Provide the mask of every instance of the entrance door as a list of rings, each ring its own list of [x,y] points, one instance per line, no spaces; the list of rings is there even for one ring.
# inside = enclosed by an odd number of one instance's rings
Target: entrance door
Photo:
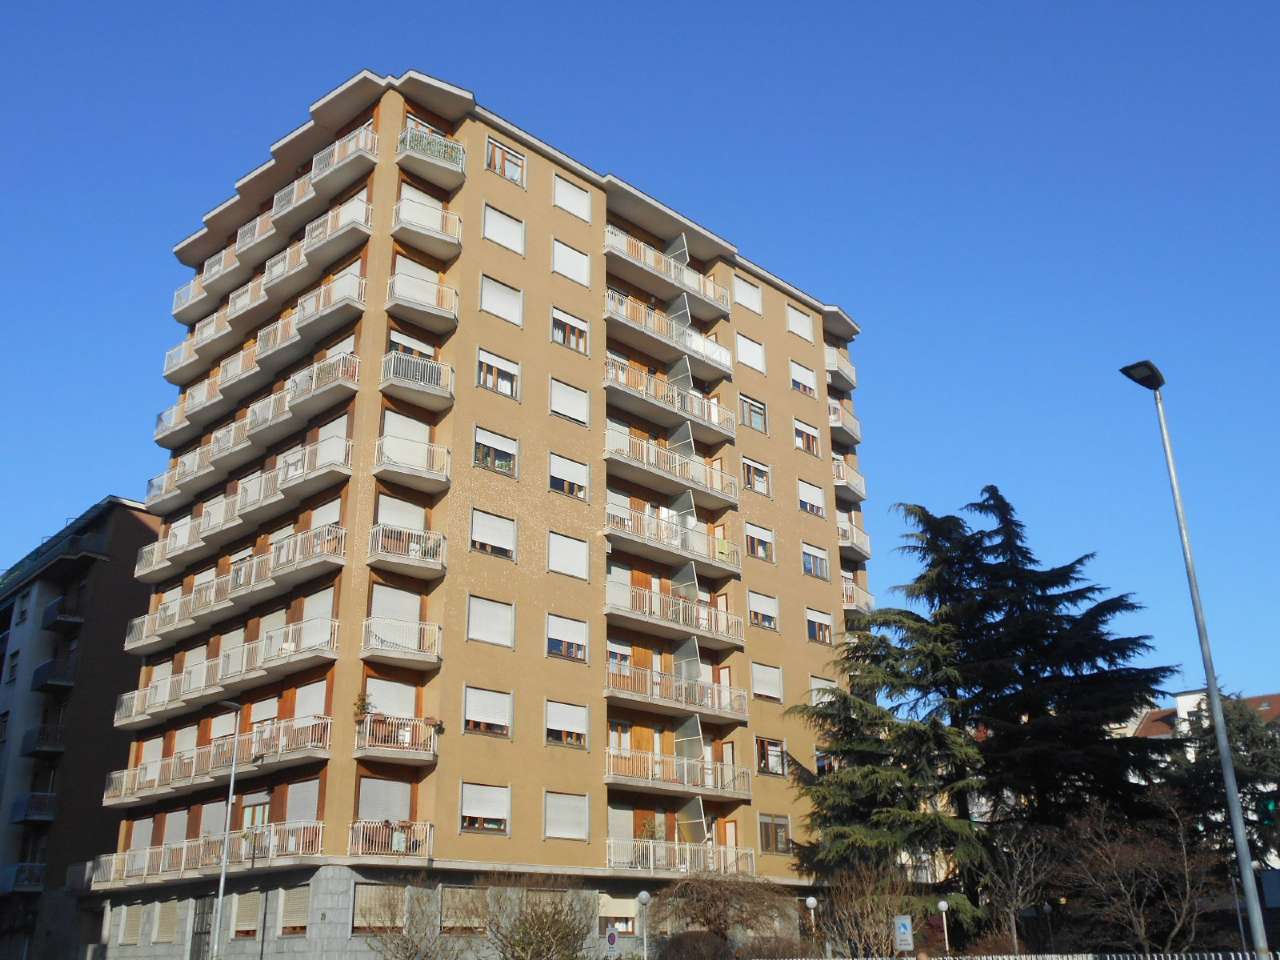
[[[195,900],[193,905],[192,920],[192,927],[189,956],[188,960],[209,960],[210,954],[212,921],[214,909],[214,896],[206,896]]]

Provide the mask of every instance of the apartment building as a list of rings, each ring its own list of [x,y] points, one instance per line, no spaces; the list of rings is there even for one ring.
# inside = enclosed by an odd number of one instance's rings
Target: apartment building
[[[161,522],[136,502],[108,496],[68,523],[0,576],[0,816],[0,958],[54,956],[58,948],[81,940],[77,897],[88,885],[87,866],[116,835],[116,817],[100,803],[101,782],[131,738],[107,723],[118,694],[136,684],[136,666],[120,655],[120,634],[132,616],[146,608],[149,589],[132,578],[136,551],[156,537]]]
[[[447,933],[482,929],[492,874],[548,873],[599,891],[601,926],[636,931],[636,893],[692,870],[751,873],[798,885],[788,848],[803,816],[787,779],[788,763],[819,764],[811,734],[784,711],[823,690],[845,609],[868,607],[855,377],[847,346],[859,331],[848,315],[750,263],[727,241],[614,176],[599,174],[477,104],[471,93],[415,72],[388,78],[364,72],[327,94],[174,252],[195,274],[174,294],[175,342],[162,367],[180,396],[157,420],[155,437],[170,459],[145,496],[164,529],[137,557],[137,577],[154,588],[149,609],[120,638],[139,666],[135,686],[115,705],[114,724],[133,738],[106,784],[102,803],[123,815],[117,844],[96,860],[93,886],[110,904],[102,934],[113,956],[205,956],[214,937],[228,958],[333,944],[361,956],[379,884],[427,884]],[[225,856],[229,894],[216,932],[213,890]],[[236,767],[230,839],[223,841],[231,767]]]

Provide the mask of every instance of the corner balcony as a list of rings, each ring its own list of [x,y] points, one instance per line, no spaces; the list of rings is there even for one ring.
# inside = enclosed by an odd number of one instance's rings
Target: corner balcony
[[[175,291],[172,302],[172,315],[180,322],[190,324],[197,320],[207,312],[209,304],[213,298],[204,289],[200,275],[196,276]]]
[[[645,792],[687,797],[700,796],[726,800],[749,799],[751,795],[751,774],[749,770],[728,764],[649,752],[607,748],[604,784],[625,787]]]
[[[340,568],[345,563],[345,529],[336,522],[284,538],[273,546],[271,556],[271,580],[274,586],[286,589],[327,572]],[[280,591],[273,589],[267,595],[273,595]]]
[[[252,267],[248,264],[242,264],[237,255],[234,242],[222,250],[212,255],[204,262],[200,276],[204,290],[214,296],[220,296],[243,283],[252,274]]]
[[[454,386],[453,369],[450,365],[400,352],[392,351],[383,356],[380,389],[383,393],[431,411],[443,411],[452,405]]]
[[[700,574],[715,578],[735,575],[741,572],[741,551],[737,544],[711,535],[704,524],[693,527],[663,519],[644,512],[608,505],[606,509],[606,535],[615,548],[674,566],[693,560]]]
[[[209,369],[213,361],[235,345],[240,335],[231,327],[225,307],[195,324],[187,338],[166,353],[164,364],[164,378],[170,382],[179,385],[188,385]]]
[[[432,856],[434,836],[432,823],[422,821],[400,821],[379,820],[375,821],[356,821],[351,824],[348,852],[349,857],[385,862],[390,865],[410,864],[429,860]]]
[[[733,359],[729,350],[696,330],[685,322],[679,321],[639,300],[611,289],[606,293],[605,314],[609,336],[636,348],[662,362],[669,364],[684,356],[688,357],[693,374],[700,379],[710,381],[733,377]]]
[[[449,191],[457,189],[465,180],[466,152],[462,143],[425,128],[417,126],[406,126],[400,133],[397,143],[396,163],[404,169]]]
[[[222,403],[214,402],[208,408],[207,422],[217,419],[236,402],[261,388],[269,379],[269,371],[258,364],[256,344],[251,344],[219,361],[217,373],[217,385]]]
[[[461,219],[455,214],[417,200],[401,199],[394,208],[391,236],[400,242],[446,262],[456,257],[461,252]]]
[[[103,797],[103,806],[117,808],[134,806],[160,799],[184,795],[224,784],[229,780],[234,759],[237,780],[265,772],[273,772],[317,760],[328,759],[331,722],[329,717],[304,717],[266,723],[249,732],[220,739],[191,750],[180,751],[168,757],[109,774]]]
[[[855,611],[865,613],[872,613],[876,607],[873,595],[849,579],[843,579],[842,584],[842,598],[843,606],[846,611]]]
[[[237,231],[234,247],[234,252],[240,264],[251,269],[264,262],[268,255],[272,242],[276,236],[272,210],[261,214],[253,220],[245,224]]]
[[[372,171],[377,159],[378,137],[369,123],[342,137],[313,156],[310,173],[312,186],[316,193],[324,198],[331,198]]]
[[[610,582],[606,585],[605,612],[610,622],[626,626],[644,633],[669,638],[679,638],[695,635],[704,641],[704,645],[712,649],[741,649],[743,645],[743,619],[706,603],[623,583]]]
[[[300,504],[303,499],[350,476],[352,443],[338,438],[327,438],[280,456],[276,468],[254,477],[241,479],[236,497],[236,509],[241,519],[255,525],[279,515]]]
[[[49,759],[59,756],[66,750],[66,728],[60,724],[42,724],[26,731],[23,736],[21,746],[21,755],[27,757]]]
[[[259,274],[230,294],[225,308],[227,320],[234,330],[242,334],[258,325],[269,315],[272,304],[267,295],[265,274]]]
[[[856,370],[853,364],[845,352],[831,346],[825,346],[825,367],[828,377],[828,383],[841,391],[850,391],[856,388],[857,384]]]
[[[227,497],[212,507],[207,501],[199,518],[193,523],[201,548],[201,554],[206,549],[211,552],[215,549],[238,536],[246,526],[246,521],[238,514],[236,497]]]
[[[42,863],[19,862],[5,867],[0,873],[0,894],[29,893],[42,893],[45,887],[46,865]]]
[[[443,635],[443,625],[427,622],[405,621],[381,617],[372,617],[365,620],[361,656],[363,660],[411,669],[428,671],[437,669],[440,664]]]
[[[336,330],[343,325],[360,317],[365,310],[367,285],[364,278],[351,274],[344,274],[326,281],[300,296],[293,317],[294,327],[299,334],[314,341]]]
[[[837,497],[846,496],[860,502],[866,499],[867,491],[865,478],[855,469],[844,461],[838,459],[833,461],[833,480]]]
[[[103,855],[96,858],[93,865],[92,888],[96,891],[151,885],[187,880],[216,879],[223,861],[224,836],[220,833],[150,848]],[[323,853],[323,823],[319,821],[291,821],[243,828],[233,832],[226,840],[226,863],[230,874],[269,872],[312,862]]]
[[[447,489],[450,483],[451,454],[448,448],[439,445],[393,436],[385,436],[378,439],[372,473],[376,477],[427,493],[437,493]]]
[[[610,473],[657,491],[674,496],[690,490],[697,505],[710,509],[718,509],[736,505],[738,500],[738,482],[736,477],[694,458],[686,457],[656,443],[615,430],[606,430],[606,444],[604,455]]]
[[[48,823],[54,821],[56,810],[56,794],[52,792],[31,791],[19,794],[13,802],[10,811],[10,822],[15,824]]]
[[[685,264],[679,262],[613,225],[606,224],[604,250],[609,271],[667,301],[682,293],[689,294],[689,307],[694,316],[703,321],[727,315],[730,307],[728,291],[713,280]]]
[[[286,386],[290,416],[301,418],[307,418],[353,395],[357,389],[359,376],[359,357],[353,353],[344,353],[318,362],[292,376]]]
[[[389,277],[386,310],[392,316],[436,333],[449,333],[457,326],[459,305],[458,293],[454,288],[432,281],[406,274],[395,274]]]
[[[303,246],[308,262],[331,263],[358,249],[366,243],[371,233],[372,206],[360,197],[354,197],[308,224],[304,235]]]
[[[755,875],[755,850],[750,848],[730,847],[700,843],[643,839],[618,839],[610,837],[607,841],[607,868],[629,875],[640,874],[675,878],[693,873],[705,873]]]
[[[622,664],[610,663],[606,671],[605,698],[611,703],[624,706],[638,706],[644,711],[673,716],[700,715],[714,722],[745,722],[748,716],[749,697],[746,690]]]
[[[420,530],[378,523],[371,527],[368,552],[368,565],[374,568],[426,580],[434,580],[443,576],[446,568],[447,544],[445,536],[438,531]]]
[[[837,520],[837,527],[838,543],[841,555],[857,561],[868,561],[871,557],[871,542],[868,534],[848,520]]]
[[[46,660],[38,665],[33,672],[31,680],[31,691],[41,693],[50,693],[67,691],[74,688],[77,661],[72,657],[60,656]]]
[[[281,238],[288,237],[299,226],[316,215],[324,206],[324,198],[318,195],[313,187],[311,172],[306,172],[274,194],[270,213],[274,235]],[[254,245],[267,243],[266,238],[260,238]]]
[[[321,274],[320,264],[308,261],[303,240],[298,240],[267,261],[263,269],[263,289],[269,301],[277,307],[315,281]]]
[[[713,444],[733,439],[736,432],[735,416],[731,410],[721,406],[716,400],[681,388],[666,380],[661,380],[624,361],[607,358],[604,385],[609,403],[670,429],[688,422],[698,442]]]
[[[437,758],[436,722],[421,718],[389,716],[375,713],[365,715],[357,726],[354,759],[382,761],[422,767],[435,765]]]
[[[841,405],[828,402],[828,421],[833,441],[850,446],[858,444],[862,440],[860,421]]]

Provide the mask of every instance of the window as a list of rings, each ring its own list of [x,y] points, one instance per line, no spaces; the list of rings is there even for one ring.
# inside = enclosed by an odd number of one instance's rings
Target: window
[[[585,355],[589,353],[588,344],[589,325],[584,321],[559,309],[552,307],[551,333],[553,342]]]
[[[139,943],[142,920],[145,904],[129,904],[122,907],[121,924],[119,940],[120,945],[135,945]]]
[[[453,934],[484,933],[487,928],[488,913],[487,892],[486,888],[468,887],[447,887],[441,886],[441,933]]]
[[[814,705],[818,705],[832,698],[838,689],[838,684],[834,680],[810,675],[810,702]]]
[[[523,187],[525,183],[526,161],[523,155],[509,147],[490,138],[487,143],[486,156],[486,169],[496,172],[501,176]]]
[[[547,743],[583,747],[587,744],[588,707],[548,700],[546,704],[546,724],[545,737]]]
[[[789,822],[789,817],[782,815],[773,815],[761,813],[759,818],[760,822],[760,848],[763,853],[782,854],[791,854],[791,849]]]
[[[835,759],[834,755],[828,752],[820,750],[815,750],[815,772],[820,776],[832,772],[836,767]]]
[[[778,629],[778,602],[776,598],[748,590],[748,603],[750,622],[753,626],[774,630]]]
[[[632,656],[632,646],[629,640],[616,640],[612,638],[607,638],[607,652],[609,669],[614,672],[623,673],[629,672]]]
[[[782,702],[782,668],[753,662],[751,666],[752,684],[753,692],[755,696]]]
[[[797,481],[799,505],[801,510],[819,517],[825,517],[825,495],[822,488],[802,480]]]
[[[512,697],[510,693],[468,687],[464,687],[464,728],[468,732],[504,737],[510,737],[512,718]]]
[[[771,496],[771,472],[768,466],[744,456],[742,460],[743,470],[743,481],[746,488],[766,496]]]
[[[507,833],[509,828],[510,814],[510,791],[508,787],[464,783],[462,785],[461,816],[461,829],[468,832]]]
[[[257,939],[259,920],[262,904],[262,895],[260,890],[235,894],[233,912],[232,939]]]
[[[832,619],[831,614],[809,608],[806,608],[806,625],[807,637],[809,641],[828,645],[832,645]]]
[[[589,550],[587,542],[553,532],[548,532],[548,570],[583,579],[588,579]]]
[[[588,392],[553,378],[550,382],[550,409],[552,413],[584,425],[589,424],[589,397]]]
[[[790,364],[791,383],[792,389],[811,397],[817,397],[817,383],[815,371],[791,359]]]
[[[510,647],[514,646],[514,609],[513,605],[471,595],[468,599],[468,639]]]
[[[520,370],[520,364],[500,357],[481,348],[478,353],[477,385],[513,399],[518,397]]]
[[[588,255],[558,240],[553,240],[552,271],[584,286],[590,286],[590,259]]]
[[[819,434],[816,428],[798,419],[794,419],[793,422],[795,443],[795,447],[815,456],[819,455]]]
[[[738,362],[757,370],[762,373],[767,372],[764,349],[761,343],[747,337],[739,332],[736,336],[737,352],[737,358]]]
[[[11,684],[15,682],[17,677],[19,662],[20,651],[13,651],[9,656],[7,666],[6,682]]]
[[[484,208],[483,221],[483,236],[521,255],[525,253],[525,226],[523,221],[502,212],[487,204]]]
[[[636,936],[636,918],[632,916],[621,916],[599,913],[598,936],[606,937],[611,927],[620,936]],[[602,899],[608,895],[601,894]]]
[[[766,404],[740,393],[740,420],[743,425],[766,434],[768,429],[767,412]]]
[[[178,909],[178,900],[165,900],[156,905],[154,925],[152,939],[152,943],[174,943],[176,934]]]
[[[550,452],[549,459],[549,485],[551,490],[581,500],[587,500],[588,465],[561,456]]]
[[[824,549],[802,542],[802,568],[805,575],[821,579],[828,580],[830,576],[828,552]]]
[[[788,303],[786,308],[787,324],[789,331],[801,337],[812,344],[813,341],[813,326],[811,317]]]
[[[784,741],[760,737],[755,737],[758,773],[779,776],[786,776],[786,753]]]
[[[544,836],[550,838],[584,840],[588,839],[588,797],[583,795],[547,792],[545,796],[544,827]]]
[[[518,449],[518,441],[477,426],[475,430],[474,453],[474,462],[477,466],[512,477],[516,476],[516,468]]]
[[[747,522],[745,526],[745,538],[748,555],[769,562],[774,562],[774,535],[772,530]]]
[[[20,594],[16,600],[15,607],[14,622],[20,624],[27,619],[30,595],[30,588]]]
[[[481,277],[480,309],[518,326],[523,325],[523,295],[521,291],[486,275]]]
[[[514,520],[473,509],[471,527],[471,549],[508,559],[514,559],[516,544],[516,524]]]
[[[280,936],[302,936],[306,934],[309,921],[310,905],[310,888],[308,884],[284,889],[280,897]]]
[[[763,314],[761,288],[757,285],[736,274],[733,279],[734,297],[735,303],[742,305],[758,314]]]
[[[354,886],[352,922],[352,933],[365,934],[404,929],[405,923],[405,904],[407,893],[407,887],[367,882],[356,882]]]
[[[587,661],[588,627],[585,621],[567,618],[548,613],[547,622],[547,653],[551,656],[582,662]]]
[[[587,222],[591,222],[591,196],[589,191],[554,173],[553,178],[553,205]]]

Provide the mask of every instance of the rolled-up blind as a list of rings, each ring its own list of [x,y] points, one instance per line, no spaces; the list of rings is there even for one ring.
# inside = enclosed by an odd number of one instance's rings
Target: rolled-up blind
[[[476,442],[508,453],[514,456],[518,450],[518,441],[514,439],[492,432],[477,426],[475,432],[475,438]]]
[[[564,573],[585,579],[588,574],[588,547],[586,541],[576,539],[553,532],[549,532],[548,537],[549,568],[554,571]]]
[[[467,817],[508,820],[510,811],[510,793],[508,787],[504,787],[462,783],[462,816]]]
[[[551,411],[581,423],[589,423],[589,401],[587,392],[556,379],[551,379]]]
[[[514,520],[494,515],[478,510],[472,510],[471,540],[514,552],[516,544],[516,525]]]
[[[745,522],[745,532],[747,536],[764,542],[772,543],[774,539],[773,531],[763,527],[758,526],[749,522]]]
[[[782,699],[782,681],[780,668],[753,662],[751,665],[752,685],[753,692],[758,695],[780,700]]]
[[[514,609],[512,605],[478,597],[471,596],[468,603],[468,638],[509,646],[514,644]]]
[[[570,704],[548,700],[547,705],[547,717],[546,722],[548,729],[558,730],[587,735],[588,713],[586,706]]]
[[[588,804],[586,795],[555,793],[548,792],[545,796],[545,835],[552,838],[587,839],[588,833]]]
[[[585,647],[588,641],[588,629],[585,621],[562,617],[554,614],[549,614],[547,624],[548,637],[567,643],[579,645]]]
[[[550,466],[549,471],[551,476],[585,487],[587,486],[588,476],[588,468],[585,464],[551,453],[549,457]]]
[[[776,618],[778,617],[779,607],[777,598],[754,592],[748,591],[748,606],[751,611]]]
[[[509,726],[511,722],[511,694],[466,686],[464,693],[464,717],[469,721]]]
[[[520,367],[517,362],[511,361],[489,352],[481,348],[478,351],[478,357],[480,362],[511,374],[518,376]]]
[[[799,499],[806,503],[819,508],[825,511],[825,494],[822,488],[802,480],[797,480],[798,487]]]
[[[794,361],[790,361],[790,366],[791,376],[792,380],[799,383],[810,390],[816,392],[817,383],[815,371]]]

